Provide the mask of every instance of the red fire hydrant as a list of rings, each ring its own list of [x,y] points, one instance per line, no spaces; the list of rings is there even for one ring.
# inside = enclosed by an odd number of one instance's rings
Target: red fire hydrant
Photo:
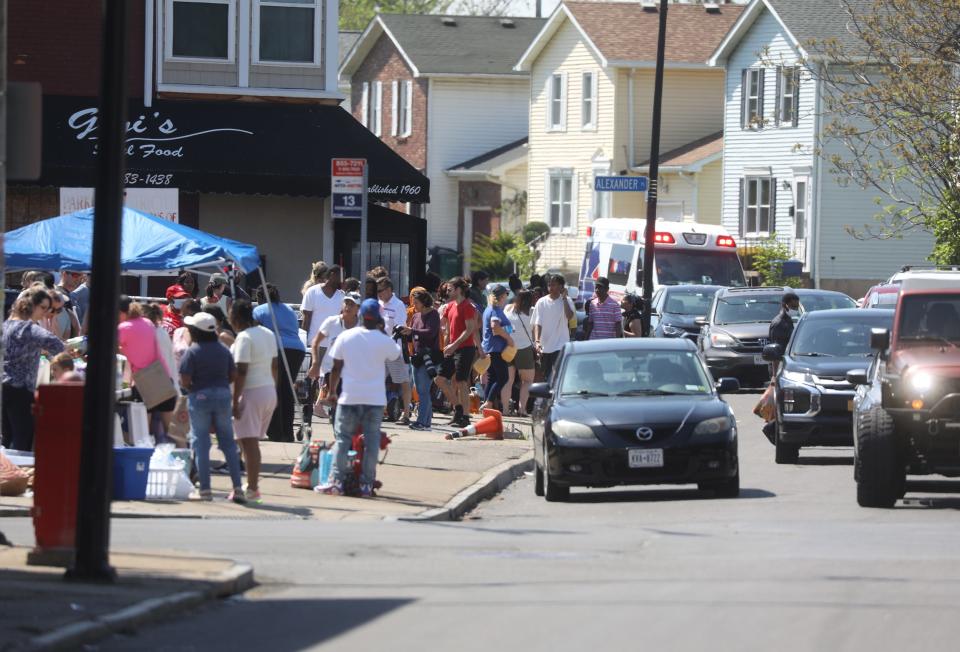
[[[34,445],[35,455],[34,504],[32,512],[37,547],[28,555],[28,564],[68,567],[72,564],[75,552],[75,537],[82,434],[83,384],[40,385],[34,405],[35,427]]]

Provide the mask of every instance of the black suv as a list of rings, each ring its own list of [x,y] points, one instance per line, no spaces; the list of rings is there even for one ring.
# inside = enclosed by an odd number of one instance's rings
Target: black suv
[[[655,337],[686,338],[696,342],[701,329],[696,320],[705,316],[709,311],[715,295],[723,287],[711,285],[662,286],[652,297],[651,331]]]
[[[777,406],[775,440],[777,463],[796,463],[801,446],[849,446],[853,445],[852,412],[856,387],[847,380],[846,373],[856,370],[865,372],[874,353],[870,346],[872,328],[890,328],[893,321],[893,310],[841,309],[806,313],[799,321],[785,352],[778,344],[769,344],[762,355],[768,361],[780,363],[775,379],[775,394]]]
[[[780,312],[782,297],[790,288],[778,287],[758,287],[754,288],[725,288],[718,291],[706,317],[695,321],[701,329],[698,339],[698,348],[702,351],[713,377],[735,377],[742,383],[756,386],[764,384],[770,380],[770,370],[768,362],[763,359],[763,351],[768,342],[770,321]]]

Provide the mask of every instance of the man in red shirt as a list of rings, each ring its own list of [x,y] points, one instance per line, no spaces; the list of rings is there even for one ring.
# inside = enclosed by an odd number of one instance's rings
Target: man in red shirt
[[[449,341],[443,352],[445,357],[441,369],[441,375],[445,378],[453,381],[453,392],[459,402],[454,407],[454,416],[449,424],[458,427],[466,427],[470,425],[470,407],[469,384],[472,368],[477,353],[475,338],[478,329],[479,319],[477,312],[469,299],[469,286],[463,278],[457,277],[449,282],[451,301],[446,310],[445,316],[448,323]]]
[[[191,298],[190,294],[180,285],[174,285],[167,289],[166,296],[168,303],[163,313],[162,326],[171,338],[176,330],[184,325],[183,321],[183,317],[180,311],[185,302]]]

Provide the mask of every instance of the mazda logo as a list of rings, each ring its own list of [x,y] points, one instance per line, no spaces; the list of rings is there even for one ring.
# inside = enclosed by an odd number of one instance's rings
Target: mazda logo
[[[637,429],[636,434],[637,438],[641,441],[648,441],[652,438],[654,433],[652,429],[648,427],[641,427]]]

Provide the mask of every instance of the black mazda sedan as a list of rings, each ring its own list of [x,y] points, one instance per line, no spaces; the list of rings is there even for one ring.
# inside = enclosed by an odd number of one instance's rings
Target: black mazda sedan
[[[763,355],[765,359],[778,364],[774,388],[777,407],[776,428],[768,434],[776,448],[775,461],[781,464],[793,464],[797,462],[800,448],[804,446],[853,446],[852,420],[853,402],[856,388],[847,381],[846,372],[867,370],[875,353],[870,347],[871,328],[892,328],[893,311],[882,309],[837,309],[806,313],[798,322],[786,351],[781,351],[779,345],[766,345]]]
[[[740,384],[734,379],[723,378],[716,386],[693,342],[686,339],[637,339],[631,338],[569,343],[564,348],[550,383],[534,384],[530,393],[537,398],[533,415],[533,441],[535,456],[535,492],[550,501],[566,500],[572,486],[593,487],[646,484],[697,484],[701,490],[713,490],[721,497],[739,496],[739,476],[736,420],[730,407],[720,397],[718,391],[736,391]]]

